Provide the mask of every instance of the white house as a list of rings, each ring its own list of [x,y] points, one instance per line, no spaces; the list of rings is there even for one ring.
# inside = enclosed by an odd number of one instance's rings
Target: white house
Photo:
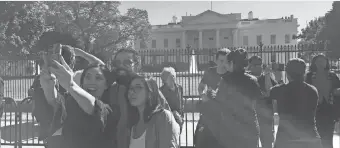
[[[247,19],[241,19],[241,13],[222,14],[209,10],[195,16],[182,16],[182,21],[178,23],[176,17],[173,18],[173,22],[166,25],[156,25],[152,26],[151,41],[146,46],[142,44],[137,40],[135,43],[135,49],[174,49],[190,47],[196,49],[208,48],[231,47],[237,47],[258,46],[261,41],[265,45],[296,45],[297,41],[293,39],[293,35],[298,34],[298,24],[297,19],[292,14],[290,17],[286,17],[275,19],[268,19],[260,20],[256,18],[253,18],[253,12],[249,12]]]

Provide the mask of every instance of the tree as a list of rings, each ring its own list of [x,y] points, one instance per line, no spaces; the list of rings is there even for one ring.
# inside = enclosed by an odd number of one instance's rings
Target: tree
[[[332,5],[332,9],[328,12],[326,13],[324,21],[324,24],[321,29],[318,33],[316,39],[326,41],[329,43],[328,47],[332,52],[331,56],[332,55],[338,58],[340,57],[340,49],[339,51],[340,44],[339,40],[340,36],[340,28],[339,30],[340,22],[340,2],[338,1],[334,1]]]
[[[83,49],[87,51],[95,54],[111,52],[116,48],[129,46],[129,42],[140,39],[144,41],[148,41],[151,26],[148,20],[148,15],[147,11],[133,8],[129,9],[126,14],[120,14],[118,8],[121,2],[107,1],[103,2],[99,1],[70,2],[62,1],[58,2],[45,2],[50,8],[51,14],[46,18],[46,22],[53,23],[55,24],[55,29],[62,32],[69,32],[79,39],[83,42]],[[108,53],[103,55],[109,55]]]
[[[316,38],[317,35],[321,30],[323,28],[324,22],[325,17],[319,17],[312,20],[307,24],[306,28],[301,29],[301,33],[299,35],[295,36],[295,39],[301,39],[302,42],[300,43],[307,44],[313,44],[318,43],[321,41]]]
[[[0,54],[4,55],[28,53],[30,48],[35,44],[35,42],[43,31],[45,26],[44,17],[49,7],[42,2],[16,2],[0,2],[0,17],[1,21],[0,26]]]

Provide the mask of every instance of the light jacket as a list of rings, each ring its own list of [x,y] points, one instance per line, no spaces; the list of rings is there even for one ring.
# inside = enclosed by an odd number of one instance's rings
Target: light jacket
[[[175,120],[172,114],[169,110],[164,109],[164,110],[154,114],[150,121],[148,123],[146,131],[145,140],[145,148],[178,148],[180,147],[179,140],[180,132],[180,128],[178,124]],[[131,129],[126,129],[127,133],[126,134],[128,135],[127,144],[124,148],[128,148],[129,146],[131,134]],[[120,148],[122,147],[117,147]]]

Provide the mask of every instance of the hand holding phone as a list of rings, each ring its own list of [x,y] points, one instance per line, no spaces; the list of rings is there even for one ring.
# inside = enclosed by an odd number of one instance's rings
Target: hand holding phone
[[[52,60],[56,60],[58,62],[62,62],[60,61],[61,51],[62,45],[60,44],[57,44],[53,45],[53,48],[49,49],[47,55],[47,62],[46,60],[47,66],[52,66],[56,68],[55,65],[51,64],[53,63]]]

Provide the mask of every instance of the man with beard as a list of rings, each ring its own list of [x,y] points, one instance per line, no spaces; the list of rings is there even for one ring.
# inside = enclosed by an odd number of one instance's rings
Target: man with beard
[[[272,124],[273,119],[273,115],[272,108],[273,104],[271,99],[269,99],[269,96],[270,88],[278,84],[277,83],[271,76],[271,73],[268,67],[264,67],[262,63],[262,58],[258,56],[253,56],[249,59],[248,63],[249,63],[248,67],[249,73],[257,77],[257,80],[262,91],[265,97],[261,100],[257,100],[257,109],[260,110],[260,108],[263,112],[257,116],[259,121],[261,122],[260,127],[259,126],[260,130],[259,132],[265,133],[267,134],[263,134],[270,137],[264,137],[261,139],[261,143],[263,148],[268,148],[272,146],[273,138],[273,127],[275,126],[267,126],[271,124]]]
[[[137,73],[140,62],[140,58],[138,52],[131,48],[123,48],[118,50],[115,55],[113,61],[112,70],[112,75],[116,77],[116,83],[113,84],[110,89],[110,98],[111,96],[110,102],[112,107],[115,111],[119,113],[119,119],[118,124],[116,128],[116,137],[115,142],[117,143],[117,147],[122,148],[128,148],[129,145],[128,140],[130,131],[127,127],[128,119],[128,106],[125,94],[128,84],[130,80],[130,76]],[[161,96],[160,100],[167,110],[171,110],[166,100],[160,91]]]
[[[199,85],[198,90],[199,93],[203,101],[204,102],[210,99],[216,94],[216,90],[221,79],[221,76],[225,74],[227,71],[225,65],[225,64],[227,60],[227,56],[230,52],[230,50],[226,48],[225,48],[218,50],[216,54],[216,67],[211,67],[207,70],[205,71],[202,79]],[[210,130],[205,126],[201,122],[201,118],[198,122],[195,133],[194,138],[194,144],[196,148],[198,148],[215,147],[211,144],[218,144],[214,138],[213,139],[212,134]]]

